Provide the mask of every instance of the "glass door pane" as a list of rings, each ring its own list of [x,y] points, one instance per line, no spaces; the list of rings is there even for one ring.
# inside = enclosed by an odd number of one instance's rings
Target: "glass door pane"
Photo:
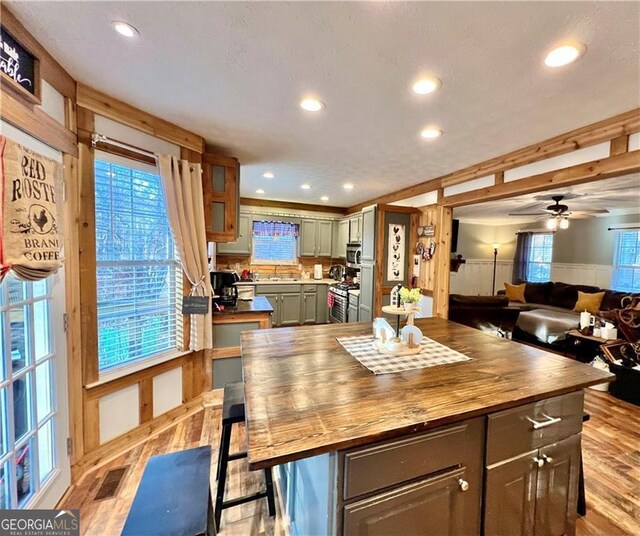
[[[0,508],[52,508],[69,485],[69,461],[64,446],[68,433],[65,338],[62,323],[64,308],[64,275],[60,273],[45,280],[34,282],[21,282],[9,274],[0,286],[0,345],[2,352],[0,365]]]

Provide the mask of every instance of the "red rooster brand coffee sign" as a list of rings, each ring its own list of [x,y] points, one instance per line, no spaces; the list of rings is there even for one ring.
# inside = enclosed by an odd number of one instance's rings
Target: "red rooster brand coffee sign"
[[[61,238],[58,232],[58,216],[56,190],[56,185],[60,180],[61,168],[60,164],[0,135],[0,145],[2,184],[2,207],[0,252],[1,264],[0,281],[10,270],[21,279],[28,280],[41,279],[57,271],[60,265]]]

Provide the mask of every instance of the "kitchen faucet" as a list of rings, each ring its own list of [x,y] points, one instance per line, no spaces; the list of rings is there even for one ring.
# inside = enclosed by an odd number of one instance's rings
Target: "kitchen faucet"
[[[274,278],[277,277],[277,272],[278,268],[282,268],[282,265],[280,264],[276,265],[275,264],[274,271],[274,276],[273,276]]]

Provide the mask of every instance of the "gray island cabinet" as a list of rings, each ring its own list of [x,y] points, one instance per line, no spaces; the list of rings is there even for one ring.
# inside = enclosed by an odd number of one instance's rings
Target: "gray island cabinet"
[[[584,387],[612,380],[611,375],[547,352],[496,338],[463,326],[435,318],[415,320],[428,337],[472,357],[471,361],[395,374],[373,375],[341,347],[335,338],[369,333],[368,324],[342,324],[244,333],[242,343],[250,469],[276,466],[276,483],[288,533],[297,536],[344,535],[350,536],[477,535],[508,535],[557,536],[575,534]]]

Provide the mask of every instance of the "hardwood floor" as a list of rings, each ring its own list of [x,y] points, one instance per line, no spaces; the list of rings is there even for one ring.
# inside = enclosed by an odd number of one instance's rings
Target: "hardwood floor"
[[[588,515],[578,520],[577,536],[640,535],[640,408],[621,401],[607,394],[587,389],[585,409],[591,414],[591,420],[584,425],[583,446]],[[215,467],[219,440],[220,410],[208,406],[201,411],[183,420],[170,429],[136,447],[104,466],[86,474],[76,487],[72,488],[59,506],[66,509],[79,508],[81,512],[81,530],[84,535],[114,536],[119,534],[134,496],[146,462],[150,456],[183,449],[210,444],[213,449],[212,492],[215,497]],[[284,532],[279,511],[275,519],[268,517],[265,499],[225,510],[222,515],[222,536],[282,536]],[[262,472],[248,472],[245,459],[231,462],[227,498],[255,492],[263,486]],[[95,501],[94,497],[108,470],[123,466],[129,466],[115,497]],[[239,450],[245,442],[244,426],[235,426],[232,441],[232,451]]]

